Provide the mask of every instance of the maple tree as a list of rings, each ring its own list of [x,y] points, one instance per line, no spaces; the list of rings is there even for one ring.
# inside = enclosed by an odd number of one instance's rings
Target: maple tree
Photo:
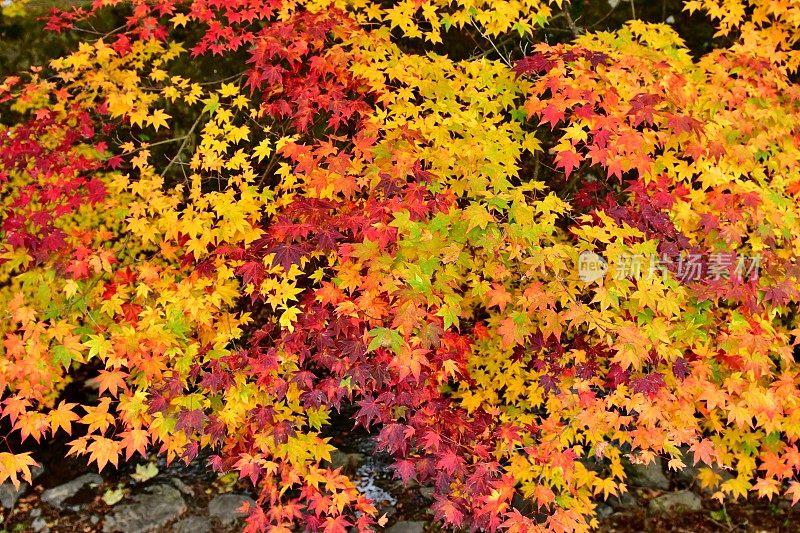
[[[731,43],[697,57],[669,25],[632,19],[615,31],[584,32],[572,22],[568,2],[264,0],[100,0],[51,13],[44,22],[49,31],[70,32],[115,7],[127,14],[121,26],[82,42],[72,53],[0,83],[0,308],[2,416],[23,443],[69,436],[70,450],[102,468],[154,451],[187,463],[208,450],[210,467],[252,480],[260,496],[246,523],[250,531],[287,531],[294,525],[331,532],[380,527],[377,509],[330,460],[333,449],[325,432],[334,411],[348,412],[393,458],[396,478],[434,486],[434,517],[446,526],[515,531],[582,531],[594,527],[596,501],[627,490],[623,459],[643,463],[665,457],[671,469],[701,465],[700,481],[720,499],[783,494],[800,501],[800,375],[793,350],[798,341],[800,130],[797,8],[792,1],[686,1],[687,12],[704,11]],[[700,253],[761,257],[760,276],[736,277],[732,260],[707,280],[682,279],[674,261],[659,276],[607,276],[597,283],[582,282],[575,267],[582,252],[601,252],[611,265],[632,256],[686,258]],[[0,481],[29,479],[36,455],[0,451]],[[99,399],[82,405],[63,399],[64,389],[81,371],[91,374]],[[482,52],[460,60],[444,40],[459,30],[480,38]],[[559,16],[575,35],[550,45],[535,35]],[[228,64],[233,74],[220,79],[185,66],[203,60]],[[518,58],[505,55],[499,46],[510,41],[530,44]],[[511,502],[516,494],[534,503],[535,513],[523,513]]]

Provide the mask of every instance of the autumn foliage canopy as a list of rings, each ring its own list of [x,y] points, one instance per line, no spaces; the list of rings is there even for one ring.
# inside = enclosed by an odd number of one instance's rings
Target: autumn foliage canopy
[[[0,82],[0,414],[20,446],[61,438],[100,469],[152,452],[188,462],[201,454],[216,471],[235,471],[258,487],[259,500],[246,522],[250,531],[380,529],[378,511],[341,470],[331,468],[328,429],[333,413],[345,413],[393,457],[396,477],[434,487],[434,516],[443,526],[512,531],[583,531],[596,526],[596,502],[627,490],[622,459],[644,464],[659,456],[674,470],[693,463],[717,498],[784,497],[800,501],[800,364],[795,360],[800,302],[800,51],[800,6],[788,0],[691,0],[683,9],[712,21],[721,44],[701,55],[690,51],[673,27],[632,19],[615,32],[584,32],[561,0],[97,0],[92,4],[52,12],[41,23],[54,32],[84,31],[73,53]],[[36,455],[10,446],[0,451],[0,481],[28,479]],[[97,386],[97,400],[78,405],[62,395],[75,376],[89,376]],[[582,280],[577,264],[588,252],[605,258],[610,270],[598,279]],[[556,17],[574,32],[563,42],[549,44],[533,37]],[[467,30],[480,37],[479,54],[453,54],[449,38]],[[85,30],[108,9],[122,14],[122,25],[107,32]],[[613,267],[643,257],[642,271],[615,275]],[[742,257],[759,259],[759,270],[740,271]],[[514,497],[531,501],[534,513],[520,513]],[[699,258],[695,277],[684,275],[690,258]]]

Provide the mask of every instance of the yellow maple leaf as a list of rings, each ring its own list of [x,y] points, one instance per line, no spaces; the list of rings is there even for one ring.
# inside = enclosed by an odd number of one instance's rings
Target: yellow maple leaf
[[[161,127],[168,128],[167,119],[173,118],[160,109],[155,109],[151,114],[146,117],[146,123],[152,127],[157,130]]]

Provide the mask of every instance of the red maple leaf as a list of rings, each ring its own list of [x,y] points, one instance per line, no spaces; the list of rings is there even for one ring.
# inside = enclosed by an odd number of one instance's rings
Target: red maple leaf
[[[573,150],[564,150],[557,153],[555,159],[556,167],[564,170],[566,178],[569,178],[574,169],[578,168],[584,157]]]
[[[432,506],[434,513],[435,520],[443,520],[447,525],[451,525],[455,527],[460,527],[463,522],[464,514],[457,504],[448,499],[441,497],[436,500]]]
[[[182,430],[187,433],[198,432],[202,431],[206,418],[206,416],[201,409],[197,409],[193,410],[183,410],[179,415],[175,427],[176,430]]]
[[[404,459],[396,462],[391,466],[394,471],[394,477],[399,478],[403,481],[404,485],[407,485],[410,479],[416,481],[416,469],[414,463],[410,460]]]

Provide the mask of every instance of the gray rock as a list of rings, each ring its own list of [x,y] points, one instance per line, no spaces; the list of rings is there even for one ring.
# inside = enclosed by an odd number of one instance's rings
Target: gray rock
[[[385,514],[387,518],[390,518],[398,513],[396,507],[390,505],[388,506],[384,506],[379,509],[379,514],[381,515]]]
[[[31,528],[37,533],[49,533],[50,529],[45,519],[41,517],[39,517],[32,521]]]
[[[363,454],[359,453],[346,453],[336,450],[331,453],[331,465],[334,469],[342,467],[342,473],[354,473],[363,463],[365,458]]]
[[[682,485],[686,487],[692,487],[697,479],[700,469],[700,468],[704,466],[701,462],[694,466],[694,457],[687,446],[682,446],[680,449],[682,462],[686,465],[684,468],[676,471],[674,475],[676,480]]]
[[[399,521],[392,526],[386,529],[386,533],[423,533],[424,529],[425,522],[417,521]]]
[[[185,483],[180,479],[175,477],[170,480],[173,484],[179,491],[188,496],[195,496],[195,491],[190,486]]]
[[[614,513],[614,509],[610,506],[602,503],[599,503],[596,508],[597,517],[600,519],[608,518],[610,516]]]
[[[182,519],[173,525],[172,528],[173,533],[209,533],[211,530],[211,524],[206,518],[194,515]]]
[[[31,467],[31,477],[34,482],[38,477],[39,477],[45,472],[45,468],[42,464],[38,464],[35,466]]]
[[[112,514],[106,516],[103,526],[103,533],[145,533],[162,530],[170,522],[176,519],[186,511],[187,507],[180,492],[170,485],[157,485],[150,488],[148,493],[139,494],[134,497],[134,502],[117,506]]]
[[[649,511],[655,513],[661,513],[681,511],[698,511],[702,510],[702,499],[696,494],[687,490],[683,490],[662,495],[650,501],[648,507]]]
[[[420,495],[424,498],[429,500],[433,500],[434,494],[435,491],[433,487],[428,486],[424,486],[419,488]]]
[[[74,496],[83,488],[89,486],[98,486],[103,483],[103,478],[97,474],[91,473],[87,473],[71,481],[44,491],[41,496],[42,501],[58,509],[64,509],[63,505],[65,501]]]
[[[698,487],[697,479],[702,468],[707,468],[708,466],[701,462],[694,466],[694,458],[693,454],[689,452],[688,447],[681,447],[682,456],[681,458],[686,466],[682,469],[677,471],[675,475],[676,480],[685,487]],[[710,468],[721,477],[720,483],[728,480],[734,477],[730,472],[715,465]],[[701,493],[709,495],[718,489],[701,489]]]
[[[239,519],[246,517],[248,514],[242,513],[238,510],[244,502],[248,502],[251,506],[255,503],[253,499],[246,495],[228,494],[223,494],[215,496],[209,503],[208,510],[210,515],[220,520],[223,524],[228,525],[235,523]]]
[[[26,483],[22,483],[19,488],[20,489],[15,488],[13,484],[9,482],[6,482],[0,485],[0,503],[4,509],[12,509],[20,497],[24,495],[28,488]]]
[[[659,457],[654,462],[644,465],[633,464],[626,460],[623,463],[628,479],[630,485],[651,489],[667,490],[670,486],[669,479],[664,475],[662,461]]]
[[[639,501],[635,496],[628,492],[626,492],[619,496],[613,496],[605,502],[614,509],[632,509],[639,508],[641,505]]]
[[[685,467],[679,470],[674,474],[678,482],[687,487],[692,487],[697,479],[700,469],[688,463]]]
[[[6,509],[12,509],[20,498],[26,493],[30,486],[27,482],[22,482],[19,487],[19,489],[15,488],[13,484],[9,482],[0,484],[0,505]],[[31,468],[31,477],[33,481],[40,476],[44,471],[44,467],[40,465],[37,465]]]

